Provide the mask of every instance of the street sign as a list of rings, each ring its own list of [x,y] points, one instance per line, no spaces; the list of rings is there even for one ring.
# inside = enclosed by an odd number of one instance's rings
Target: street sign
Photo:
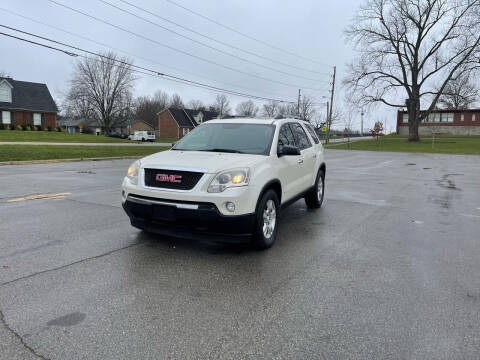
[[[327,131],[327,127],[323,126],[321,129],[322,134],[323,133],[326,133]]]

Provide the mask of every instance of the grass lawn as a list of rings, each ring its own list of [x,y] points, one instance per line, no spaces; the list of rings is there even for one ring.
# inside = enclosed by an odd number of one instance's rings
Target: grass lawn
[[[388,135],[379,138],[378,143],[376,139],[352,141],[349,145],[345,143],[339,144],[329,144],[324,147],[333,149],[356,150],[383,151],[400,152],[431,153],[458,154],[480,154],[480,136],[461,136],[443,135],[439,137],[435,136],[435,141],[432,149],[432,136],[422,137],[420,141],[416,143],[409,143],[406,136]]]
[[[139,156],[144,156],[168,149],[164,147],[110,146],[72,146],[40,145],[0,145],[0,161],[44,160],[57,159],[68,159],[85,158],[106,157]]]
[[[133,141],[103,136],[97,136],[89,134],[79,134],[81,133],[70,134],[66,132],[30,131],[6,130],[0,130],[0,141],[17,142],[68,142],[91,143],[114,143],[131,142]],[[172,143],[178,140],[177,139],[167,138],[159,138],[155,141],[165,143]]]

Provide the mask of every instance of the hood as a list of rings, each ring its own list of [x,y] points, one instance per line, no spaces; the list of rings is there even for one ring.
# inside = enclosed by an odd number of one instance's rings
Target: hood
[[[141,159],[141,168],[152,166],[156,168],[167,167],[179,167],[205,169],[207,173],[217,173],[224,170],[245,167],[251,167],[255,164],[265,159],[265,155],[240,154],[234,153],[204,152],[200,151],[167,150],[146,157]]]

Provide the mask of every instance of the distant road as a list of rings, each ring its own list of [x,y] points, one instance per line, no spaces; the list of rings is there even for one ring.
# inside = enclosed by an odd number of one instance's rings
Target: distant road
[[[347,142],[348,140],[348,138],[332,138],[331,140],[330,138],[330,143],[340,143]],[[362,140],[372,139],[372,137],[370,136],[365,136],[361,137],[352,137],[350,138],[350,142]],[[323,145],[325,142],[322,138],[321,140]]]
[[[150,142],[136,143],[125,143],[121,142],[115,143],[91,143],[69,142],[0,142],[0,145],[42,145],[65,146],[164,146],[168,147],[172,145],[172,143],[159,143],[155,142],[151,143]]]

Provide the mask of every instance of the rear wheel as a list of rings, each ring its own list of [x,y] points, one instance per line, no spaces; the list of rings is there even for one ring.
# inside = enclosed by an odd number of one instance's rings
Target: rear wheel
[[[279,202],[277,194],[272,190],[268,190],[263,195],[259,202],[256,212],[256,220],[254,236],[254,244],[260,249],[266,249],[272,246],[275,241],[277,232],[279,209]]]
[[[305,195],[305,201],[308,208],[315,209],[320,208],[323,202],[325,185],[325,175],[324,170],[320,169],[317,174],[317,175],[314,187]]]

